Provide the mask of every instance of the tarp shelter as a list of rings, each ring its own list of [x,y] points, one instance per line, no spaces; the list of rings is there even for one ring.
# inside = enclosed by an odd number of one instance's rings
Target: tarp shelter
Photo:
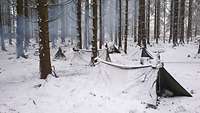
[[[170,74],[171,73],[168,73],[164,67],[160,68],[159,67],[156,83],[156,92],[157,96],[166,97],[182,96],[186,96],[191,97],[193,96],[181,86]]]
[[[148,58],[153,59],[153,56],[148,52],[146,48],[142,48],[141,58],[142,57],[150,57]]]

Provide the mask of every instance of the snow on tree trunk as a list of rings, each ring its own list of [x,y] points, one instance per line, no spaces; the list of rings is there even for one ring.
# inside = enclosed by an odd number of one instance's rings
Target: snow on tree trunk
[[[49,41],[49,37],[48,20],[48,13],[47,0],[39,0],[38,2],[37,11],[38,9],[39,22],[38,20],[39,28],[39,50],[40,66],[40,73],[41,71],[40,78],[42,79],[46,79],[49,73],[50,75],[51,73],[51,67],[50,54]]]

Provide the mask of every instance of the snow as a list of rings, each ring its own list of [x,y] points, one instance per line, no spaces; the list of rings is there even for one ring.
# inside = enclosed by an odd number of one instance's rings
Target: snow
[[[200,79],[200,59],[194,57],[197,52],[198,45],[194,43],[188,44],[190,45],[179,46],[175,48],[168,44],[162,44],[148,48],[155,55],[154,51],[162,50],[161,54],[161,61],[165,62],[164,65],[168,72],[170,72],[175,79],[187,90],[193,92],[192,97],[161,98],[160,103],[157,109],[146,108],[146,104],[155,99],[148,96],[155,93],[151,85],[157,74],[157,70],[151,68],[151,67],[133,70],[124,70],[102,63],[100,63],[94,67],[89,66],[91,52],[75,52],[69,47],[61,48],[65,51],[66,59],[68,60],[56,60],[52,59],[52,63],[59,78],[55,78],[50,75],[47,80],[39,80],[39,60],[38,56],[34,56],[35,48],[30,48],[28,60],[22,58],[16,59],[15,46],[7,46],[8,52],[0,51],[0,113],[200,113],[200,87],[199,83]],[[133,54],[139,50],[135,46],[130,46],[128,49],[128,54],[112,54],[111,59],[113,62],[122,65],[134,66],[139,66],[139,59]],[[51,50],[52,58],[57,49]],[[189,54],[192,57],[188,57]]]

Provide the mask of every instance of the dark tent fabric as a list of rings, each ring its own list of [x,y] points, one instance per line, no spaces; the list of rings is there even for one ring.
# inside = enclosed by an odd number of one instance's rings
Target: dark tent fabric
[[[150,57],[148,58],[153,59],[152,55],[144,48],[142,48],[142,52],[141,57]]]
[[[62,51],[62,50],[59,46],[59,48],[55,55],[55,59],[59,59],[66,58],[66,57]]]
[[[181,86],[170,74],[171,73],[168,73],[164,67],[160,68],[159,69],[158,74],[156,82],[156,92],[157,96],[164,97],[168,97],[181,96],[185,96],[192,97],[192,95]]]

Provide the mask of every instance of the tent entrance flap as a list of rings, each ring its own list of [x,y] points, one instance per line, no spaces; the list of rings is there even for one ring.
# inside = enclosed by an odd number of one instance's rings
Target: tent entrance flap
[[[158,96],[167,97],[181,96],[185,96],[192,97],[192,95],[179,84],[170,74],[171,73],[168,73],[164,67],[160,68],[159,69],[158,74],[156,82],[156,92]]]

